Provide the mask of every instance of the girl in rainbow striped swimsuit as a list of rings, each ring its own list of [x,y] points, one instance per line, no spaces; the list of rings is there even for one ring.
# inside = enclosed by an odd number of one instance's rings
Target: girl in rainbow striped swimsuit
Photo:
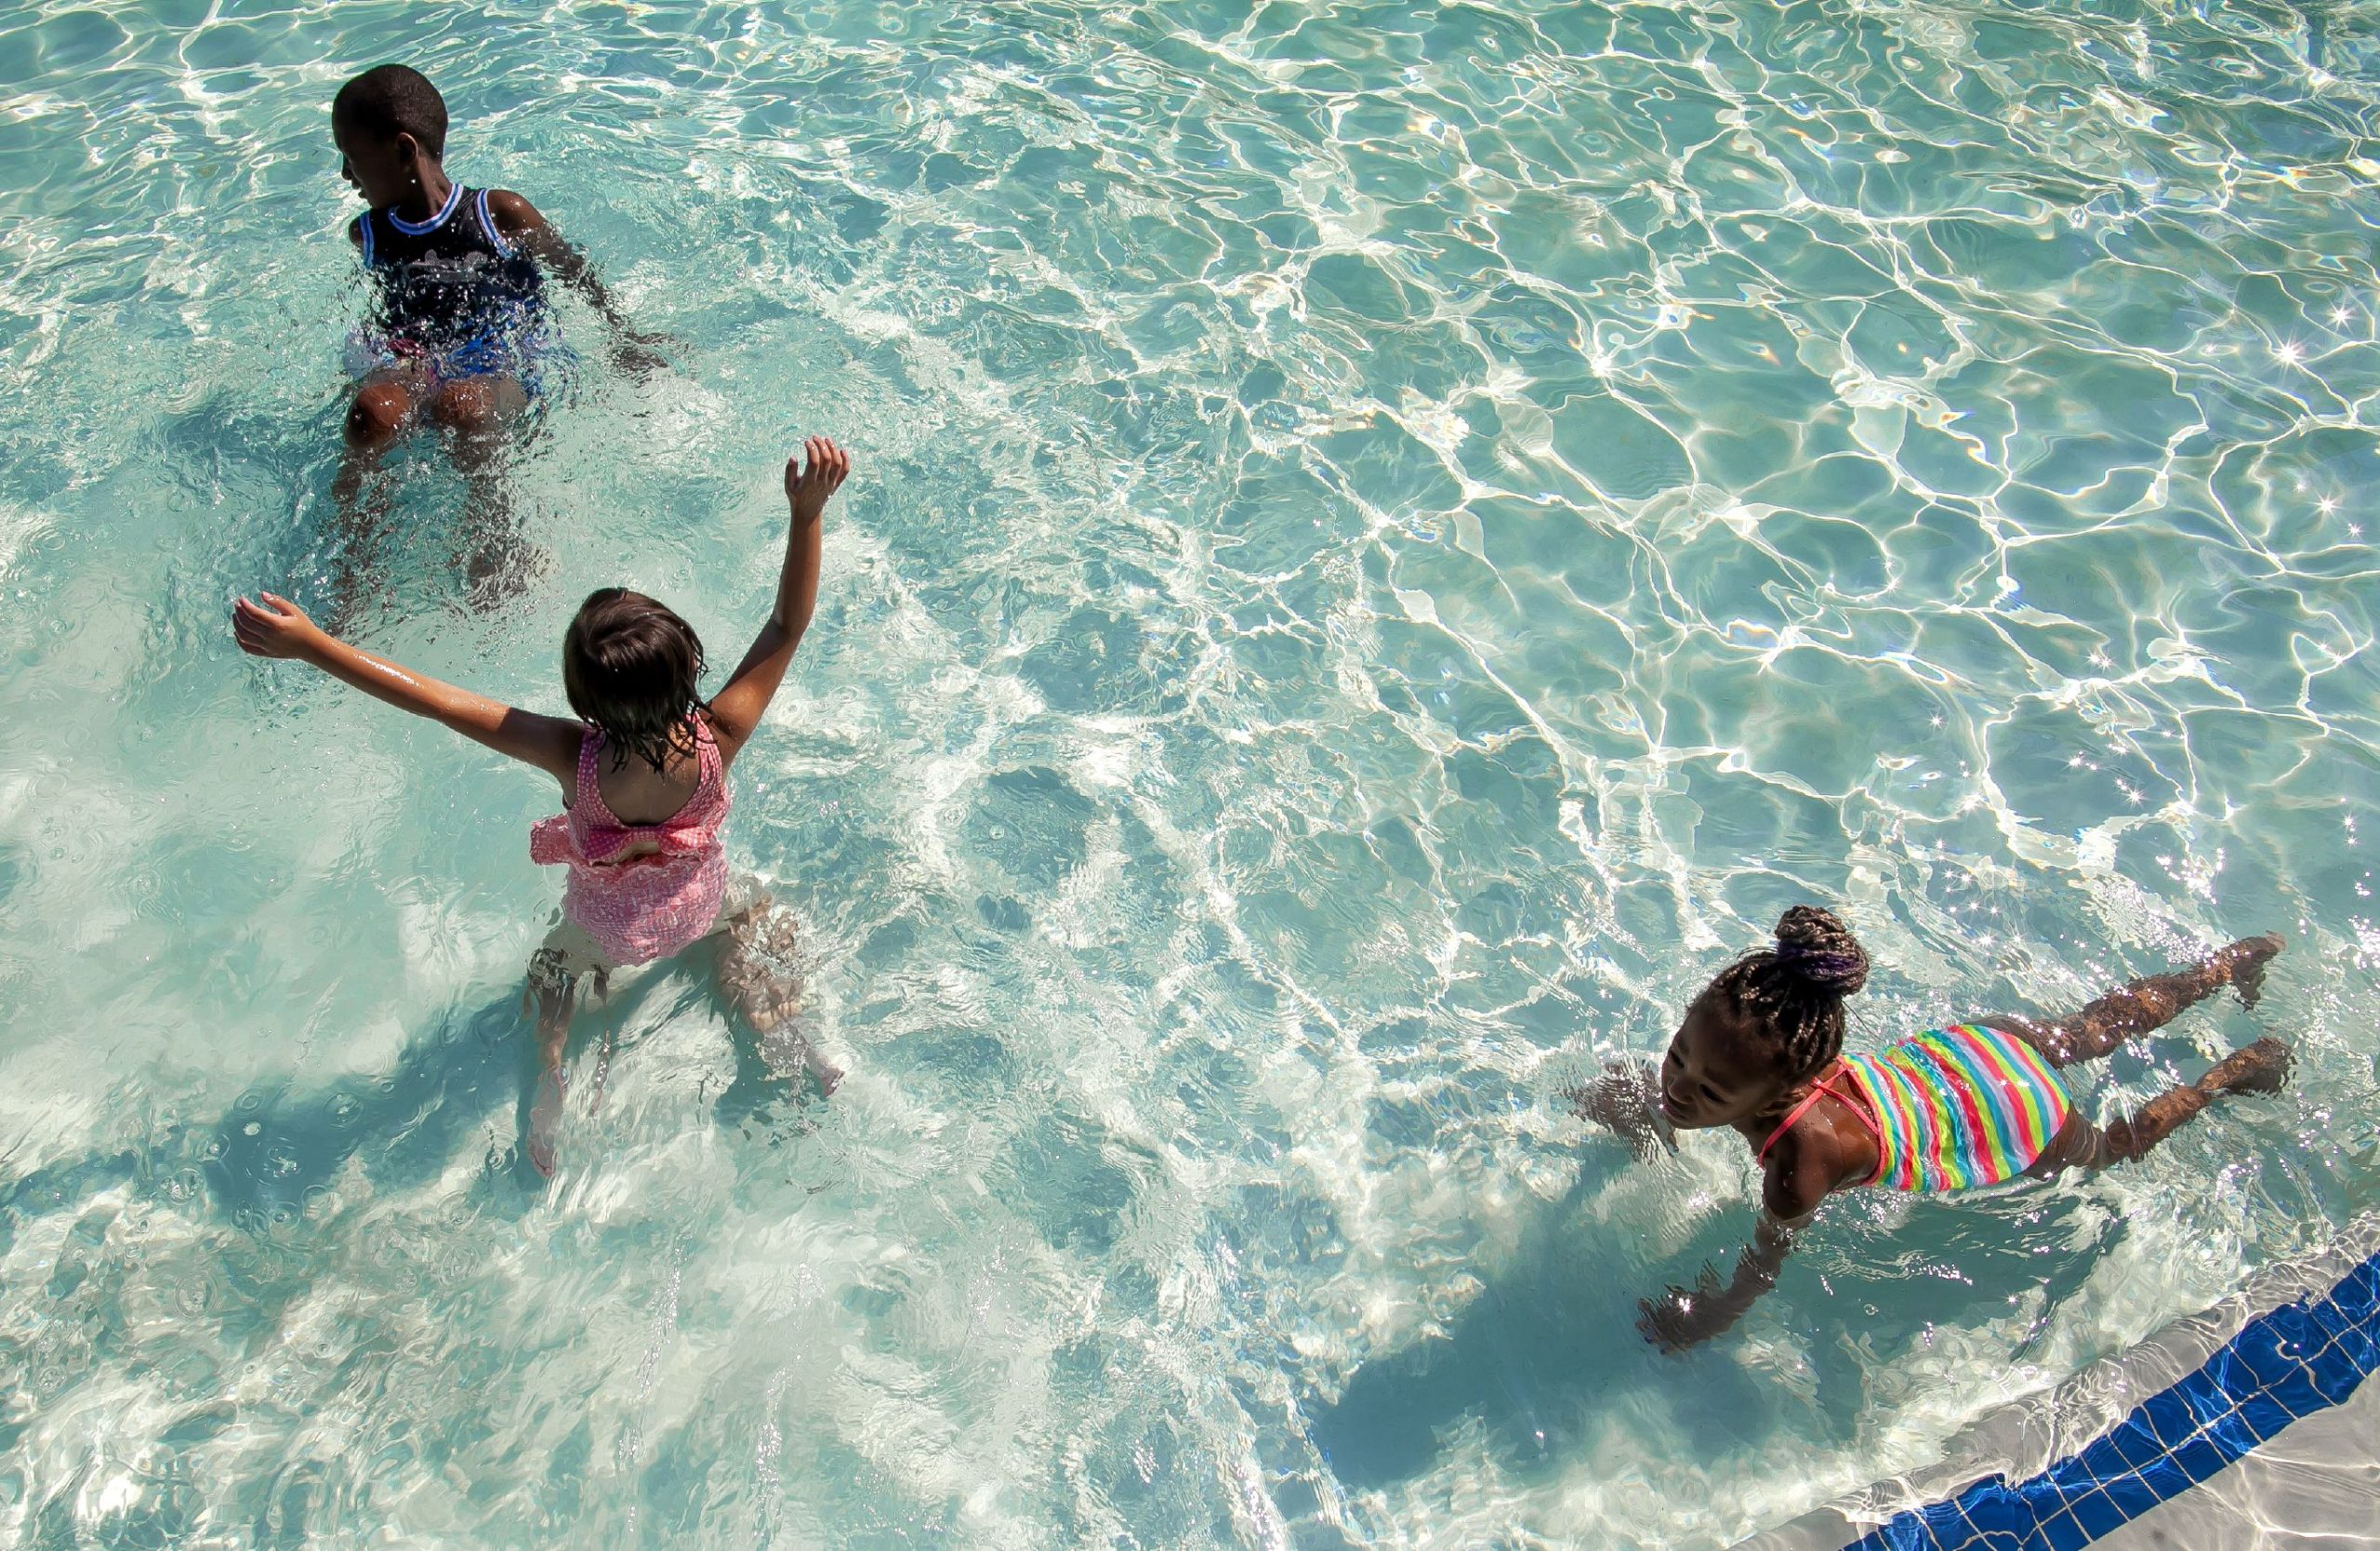
[[[1680,1130],[1732,1126],[1752,1145],[1764,1173],[1764,1210],[1754,1239],[1725,1288],[1710,1271],[1694,1290],[1674,1287],[1641,1306],[1640,1331],[1673,1352],[1726,1331],[1775,1282],[1795,1232],[1830,1193],[1868,1184],[1924,1192],[1972,1188],[2139,1158],[2223,1093],[2278,1091],[2291,1063],[2287,1046],[2267,1037],[2229,1055],[2195,1082],[2173,1089],[2104,1132],[2074,1108],[2058,1071],[2161,1026],[2227,984],[2254,1006],[2268,961],[2284,946],[2277,935],[2242,939],[2195,966],[2135,982],[2050,1025],[2008,1016],[1927,1031],[1865,1055],[1843,1055],[1844,1000],[1865,985],[1870,961],[1862,947],[1831,911],[1802,905],[1781,918],[1773,947],[1750,953],[1721,972],[1687,1009],[1657,1077],[1618,1071],[1573,1095],[1579,1113],[1644,1143],[1664,1123]]]

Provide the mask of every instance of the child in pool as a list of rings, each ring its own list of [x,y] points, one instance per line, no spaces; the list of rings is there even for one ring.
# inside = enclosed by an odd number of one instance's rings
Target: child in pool
[[[453,432],[457,463],[477,484],[485,483],[495,433],[524,408],[538,387],[537,360],[552,340],[540,266],[579,290],[613,327],[617,358],[633,368],[654,360],[643,349],[659,338],[631,332],[585,258],[522,195],[506,190],[470,189],[450,179],[442,166],[448,119],[443,98],[424,75],[401,64],[383,64],[346,83],[333,101],[332,126],[344,176],[371,207],[347,228],[377,294],[373,323],[363,338],[364,370],[345,418],[346,453],[337,488],[338,503],[351,528],[364,477],[388,447],[425,420]],[[475,587],[490,582],[503,546],[483,542],[469,567]],[[482,491],[473,505],[492,515],[493,492]]]
[[[784,470],[790,531],[774,604],[757,639],[714,698],[699,698],[704,651],[692,628],[662,603],[618,587],[588,597],[564,637],[562,676],[574,719],[536,715],[427,678],[334,638],[286,600],[269,593],[233,605],[236,642],[252,656],[301,659],[353,686],[545,772],[561,784],[567,812],[539,824],[530,837],[533,860],[569,868],[561,919],[531,962],[530,989],[537,1004],[538,1078],[530,1113],[528,1153],[541,1173],[552,1173],[564,1090],[562,1051],[578,982],[590,975],[600,996],[613,969],[666,959],[711,935],[725,935],[721,982],[736,1012],[765,1040],[797,1010],[798,988],[771,969],[791,943],[794,923],[745,880],[731,880],[720,837],[732,802],[725,775],[766,712],[813,613],[821,562],[823,509],[849,473],[849,456],[829,439],[813,436]],[[824,1091],[831,1093],[840,1074],[785,1028]]]
[[[1764,1175],[1762,1217],[1729,1284],[1707,1269],[1695,1290],[1675,1287],[1641,1305],[1640,1331],[1662,1349],[1675,1351],[1726,1331],[1776,1279],[1795,1234],[1829,1194],[1867,1184],[1905,1190],[1960,1189],[2138,1159],[2222,1094],[2278,1091],[2290,1067],[2288,1048],[2268,1037],[2233,1053],[2193,1083],[2173,1089],[2103,1133],[2073,1107],[2058,1071],[2071,1063],[2104,1056],[2128,1038],[2158,1027],[2227,984],[2253,1007],[2268,961],[2284,945],[2276,935],[2243,939],[2189,968],[2133,982],[2050,1024],[2003,1015],[1924,1033],[1869,1055],[1843,1056],[1844,1000],[1865,985],[1870,960],[1848,928],[1830,910],[1803,905],[1785,912],[1772,948],[1751,952],[1719,974],[1688,1007],[1659,1069],[1616,1070],[1571,1096],[1580,1115],[1620,1132],[1644,1153],[1663,1130],[1733,1127],[1752,1146]]]

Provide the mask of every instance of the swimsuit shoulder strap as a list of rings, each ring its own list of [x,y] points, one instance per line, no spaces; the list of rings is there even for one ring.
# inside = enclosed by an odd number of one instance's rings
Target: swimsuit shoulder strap
[[[1831,1096],[1840,1100],[1878,1142],[1881,1153],[1884,1139],[1876,1120],[1859,1095],[1859,1085],[1855,1080],[1848,1093],[1836,1090],[1832,1082],[1837,1076],[1850,1075],[1846,1060],[1838,1056],[1815,1080],[1810,1092],[1792,1108],[1756,1153],[1756,1162],[1764,1164],[1768,1154],[1779,1139],[1823,1096]]]
[[[599,775],[599,755],[605,742],[604,734],[592,723],[583,724],[576,775],[576,790],[575,803],[591,815],[609,812],[601,796]],[[583,807],[591,795],[595,804],[591,810]]]
[[[1756,1153],[1756,1162],[1764,1164],[1770,1150],[1819,1099],[1831,1094],[1830,1080],[1841,1065],[1839,1060],[1829,1065],[1814,1081],[1809,1091],[1800,1102],[1792,1107]]]
[[[1849,1080],[1849,1092],[1844,1095],[1849,1107],[1877,1144],[1878,1162],[1874,1173],[1865,1184],[1873,1185],[1884,1182],[1908,1149],[1898,1143],[1895,1119],[1884,1101],[1877,1070],[1879,1061],[1876,1055],[1844,1057],[1842,1069]]]
[[[508,258],[513,256],[514,249],[511,244],[497,228],[489,204],[490,191],[483,189],[468,191],[478,223],[486,240],[499,256]]]

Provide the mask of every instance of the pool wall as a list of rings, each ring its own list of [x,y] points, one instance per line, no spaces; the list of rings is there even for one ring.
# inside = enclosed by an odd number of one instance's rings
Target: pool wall
[[[2363,1386],[2380,1359],[2380,1213],[2362,1216],[2324,1253],[2258,1272],[2239,1293],[2035,1398],[1994,1412],[1954,1440],[1937,1467],[1880,1481],[1839,1503],[1742,1544],[1741,1551],[2061,1551],[2091,1544],[2286,1544],[2304,1517],[2368,1525],[2380,1520],[2380,1490],[2369,1443],[2377,1386]],[[2172,1540],[2160,1531],[2166,1503],[2190,1505],[2189,1534]],[[2261,1499],[2239,1512],[2243,1464],[2263,1478]],[[2262,1457],[2291,1428],[2288,1449],[2306,1457],[2277,1465]],[[2238,1535],[2218,1529],[2217,1505],[2234,1509]]]

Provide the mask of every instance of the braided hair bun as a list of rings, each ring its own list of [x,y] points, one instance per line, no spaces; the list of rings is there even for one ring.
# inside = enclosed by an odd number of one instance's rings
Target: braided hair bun
[[[1802,904],[1787,910],[1775,928],[1777,966],[1787,974],[1805,982],[1812,991],[1839,998],[1855,994],[1864,987],[1871,964],[1866,952],[1839,917],[1823,908]]]
[[[1720,973],[1702,995],[1727,998],[1769,1049],[1777,1071],[1786,1081],[1796,1081],[1818,1072],[1839,1054],[1844,1029],[1844,999],[1865,986],[1870,967],[1869,956],[1842,920],[1824,908],[1804,905],[1788,909],[1776,926],[1774,947],[1750,952]]]

